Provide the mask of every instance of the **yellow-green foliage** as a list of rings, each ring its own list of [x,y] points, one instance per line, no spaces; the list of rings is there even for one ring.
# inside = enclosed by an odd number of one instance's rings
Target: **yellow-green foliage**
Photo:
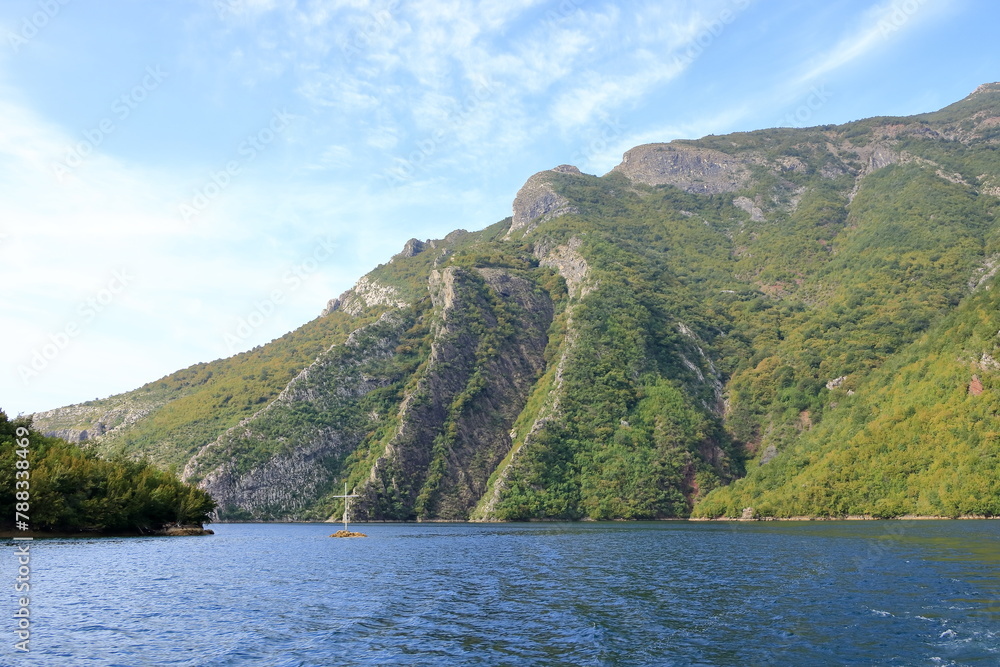
[[[354,318],[345,313],[335,312],[325,317],[316,319],[268,344],[228,358],[194,365],[122,395],[87,404],[106,409],[124,403],[151,407],[149,414],[135,424],[96,442],[92,447],[103,455],[142,456],[161,466],[181,466],[204,445],[215,440],[224,431],[263,407],[274,398],[297,373],[333,344],[342,342],[353,329],[371,321],[370,317]]]

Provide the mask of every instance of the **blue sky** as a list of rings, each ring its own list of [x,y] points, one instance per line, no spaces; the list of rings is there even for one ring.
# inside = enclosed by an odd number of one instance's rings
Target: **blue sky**
[[[441,238],[454,228],[478,229],[508,216],[515,192],[532,173],[568,162],[589,173],[605,174],[632,145],[784,125],[805,126],[935,110],[967,95],[980,83],[1000,80],[1000,51],[994,44],[1000,4],[967,0],[698,1],[469,0],[219,0],[156,2],[57,0],[7,0],[0,5],[0,228],[2,304],[0,406],[11,414],[48,409],[128,390],[181,368],[261,345],[317,316],[326,303],[412,238]]]

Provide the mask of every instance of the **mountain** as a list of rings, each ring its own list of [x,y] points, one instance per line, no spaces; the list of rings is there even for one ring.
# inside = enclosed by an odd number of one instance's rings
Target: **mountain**
[[[996,379],[1000,364],[1000,324],[993,282],[1000,260],[1000,84],[985,84],[966,98],[937,112],[807,128],[779,128],[634,147],[612,171],[598,178],[566,164],[531,176],[516,195],[512,216],[478,232],[455,231],[442,240],[408,240],[402,251],[330,303],[319,318],[269,344],[232,358],[191,367],[126,394],[34,415],[37,428],[81,442],[103,455],[144,456],[162,466],[175,466],[219,501],[221,519],[320,519],[341,514],[344,481],[361,496],[351,507],[354,520],[644,519],[694,516],[1000,515]]]

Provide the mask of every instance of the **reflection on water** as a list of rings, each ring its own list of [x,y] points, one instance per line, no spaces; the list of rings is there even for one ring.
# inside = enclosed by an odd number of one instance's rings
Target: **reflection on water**
[[[71,665],[351,665],[398,664],[511,665],[823,665],[827,664],[952,665],[1000,664],[1000,521],[902,521],[898,522],[830,522],[575,524],[366,524],[367,539],[330,540],[330,526],[310,524],[222,524],[211,537],[36,541],[32,550],[34,635],[31,662],[15,663],[11,647],[3,648],[4,664]],[[11,547],[0,565],[9,582],[15,568]]]

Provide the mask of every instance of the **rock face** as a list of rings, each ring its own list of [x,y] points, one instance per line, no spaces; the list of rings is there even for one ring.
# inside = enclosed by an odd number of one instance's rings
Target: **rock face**
[[[757,222],[764,221],[765,219],[762,209],[752,200],[744,196],[734,198],[733,205],[745,211],[750,214],[750,220]]]
[[[365,276],[358,281],[354,287],[330,302],[325,310],[324,315],[335,310],[341,310],[352,315],[358,315],[366,308],[378,305],[386,305],[401,308],[407,304],[400,296],[397,290],[390,286],[382,284],[369,276]]]
[[[320,317],[325,317],[331,313],[340,310],[341,302],[339,298],[329,299],[325,308],[321,312]]]
[[[393,259],[411,257],[415,256],[424,250],[428,245],[428,244],[415,238],[411,238],[406,242],[402,251],[393,257]]]
[[[33,419],[46,436],[57,437],[73,443],[83,443],[122,431],[146,417],[156,407],[156,401],[143,402],[123,398],[110,404],[106,402],[91,405],[85,404],[66,407],[34,414]]]
[[[537,173],[531,177],[518,192],[513,203],[513,216],[508,235],[520,230],[530,232],[543,222],[570,213],[575,213],[579,210],[570,204],[566,198],[556,193],[551,184],[552,173],[580,174],[579,168],[569,165],[561,165],[553,169]]]
[[[509,428],[524,406],[528,391],[545,366],[543,356],[552,315],[552,301],[537,292],[528,281],[500,269],[465,270],[451,267],[431,273],[430,290],[438,322],[426,371],[402,401],[399,426],[371,470],[368,480],[357,492],[362,496],[351,511],[359,520],[379,518],[428,518],[464,520],[485,491],[489,476],[511,448]]]
[[[581,240],[577,237],[572,237],[566,244],[551,248],[543,244],[536,245],[533,250],[534,255],[539,259],[539,265],[552,268],[558,272],[566,282],[571,295],[575,297],[585,296],[590,290],[590,286],[585,283],[589,273],[589,265],[580,252]]]
[[[89,439],[102,436],[105,432],[105,428],[103,422],[97,422],[92,429],[59,429],[47,431],[43,434],[48,437],[54,437],[62,439],[72,443],[83,443]]]
[[[196,481],[216,499],[223,514],[231,517],[260,518],[289,518],[314,501],[329,488],[342,458],[358,446],[371,421],[359,414],[362,398],[392,383],[392,371],[386,362],[393,356],[401,331],[411,323],[395,313],[386,313],[377,322],[355,331],[344,345],[332,348],[299,374],[273,402],[202,449],[185,467],[183,479]],[[307,426],[304,416],[330,415],[325,427]]]
[[[687,192],[709,194],[738,191],[746,187],[750,179],[747,156],[738,158],[716,150],[674,143],[664,144],[651,144],[639,146],[626,152],[621,163],[611,171],[623,174],[632,180],[649,185],[673,185]]]

